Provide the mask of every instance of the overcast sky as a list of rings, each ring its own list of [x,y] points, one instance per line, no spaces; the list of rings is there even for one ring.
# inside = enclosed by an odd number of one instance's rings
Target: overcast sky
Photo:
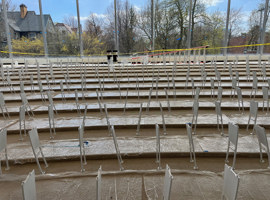
[[[64,17],[71,15],[76,16],[76,0],[42,0],[44,14],[50,14],[54,22],[62,22]],[[106,13],[107,8],[113,4],[113,0],[79,0],[80,6],[80,11],[82,22],[88,17],[91,12],[96,14],[101,15]],[[237,9],[241,8],[243,12],[246,16],[245,18],[247,19],[250,12],[257,7],[260,2],[264,2],[264,0],[231,0],[231,8]],[[213,12],[217,10],[222,11],[226,11],[227,7],[227,0],[202,0],[207,6],[208,12]],[[20,4],[23,3],[28,7],[28,10],[33,10],[39,13],[38,0],[13,0],[14,3],[19,7]],[[147,4],[149,0],[130,0],[131,4],[139,8],[143,7]]]

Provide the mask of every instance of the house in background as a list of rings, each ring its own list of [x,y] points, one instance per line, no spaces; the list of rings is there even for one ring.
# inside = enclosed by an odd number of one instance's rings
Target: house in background
[[[62,36],[66,36],[73,33],[73,31],[71,27],[63,23],[57,23],[55,24],[55,28]]]
[[[40,15],[38,15],[33,11],[28,11],[26,6],[24,4],[20,4],[20,11],[8,12],[7,13],[8,21],[11,35],[11,39],[19,39],[23,37],[26,37],[32,40],[33,40],[42,35],[42,28],[41,24]],[[7,42],[5,30],[3,13],[1,10],[0,15],[0,41],[2,46],[5,46]],[[44,17],[44,21],[47,33],[55,33],[55,28],[54,24],[50,15],[45,14]]]
[[[78,28],[72,28],[72,31],[77,34],[80,34],[78,32]]]

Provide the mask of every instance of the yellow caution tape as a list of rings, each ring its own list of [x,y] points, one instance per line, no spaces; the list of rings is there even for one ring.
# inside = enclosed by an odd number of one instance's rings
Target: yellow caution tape
[[[148,53],[163,52],[180,51],[197,50],[203,50],[201,49],[211,50],[231,48],[250,47],[257,46],[266,46],[270,45],[270,43],[265,43],[263,44],[258,44],[242,45],[233,46],[221,47],[214,47],[208,48],[210,47],[205,48],[207,47],[198,48],[198,47],[186,49],[165,49],[149,51],[139,52],[133,53],[129,53],[132,54],[139,54]]]
[[[148,51],[139,52],[127,53],[119,53],[119,55],[128,55],[141,54],[145,54],[163,52],[175,52],[193,50],[203,50],[201,49],[211,50],[235,48],[247,47],[262,46],[269,46],[270,44],[270,43],[266,43],[262,44],[258,44],[242,45],[233,46],[221,47],[214,47],[208,48],[210,47],[204,47],[204,46],[200,48],[200,46],[198,49],[198,47],[186,49],[164,49]],[[15,54],[28,55],[39,56],[43,56],[46,54],[34,53],[17,52],[1,51],[0,52],[1,53],[9,54],[10,53]],[[88,57],[95,56],[104,56],[108,54],[93,54],[91,55],[87,55]],[[78,55],[60,55],[63,56],[76,56],[81,57]],[[51,56],[56,56],[60,54],[58,54],[48,54]]]

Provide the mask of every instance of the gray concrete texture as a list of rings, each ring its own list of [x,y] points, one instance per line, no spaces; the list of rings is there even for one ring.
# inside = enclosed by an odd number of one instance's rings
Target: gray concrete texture
[[[4,175],[0,176],[0,192],[3,199],[21,199],[20,183],[26,176],[21,175],[18,164],[23,168],[30,170],[35,161],[28,136],[23,136],[24,141],[19,141],[19,108],[21,104],[20,89],[20,83],[24,82],[24,91],[32,109],[35,115],[30,117],[26,114],[26,127],[27,131],[37,127],[44,154],[50,166],[50,162],[59,163],[57,171],[64,171],[41,175],[37,172],[37,193],[38,199],[95,199],[95,177],[97,168],[83,173],[71,171],[66,166],[70,161],[79,162],[79,154],[78,128],[82,123],[85,104],[89,105],[85,120],[85,152],[88,160],[96,165],[100,162],[107,164],[103,173],[104,177],[102,199],[116,199],[116,193],[119,199],[162,199],[162,193],[164,174],[164,170],[149,169],[146,163],[140,164],[142,157],[151,158],[154,162],[156,150],[156,140],[154,131],[156,123],[160,125],[161,141],[161,161],[170,158],[184,158],[188,161],[189,151],[189,143],[184,124],[191,122],[192,118],[193,98],[193,91],[196,87],[200,87],[198,120],[196,133],[193,137],[199,167],[199,171],[193,171],[191,167],[172,169],[173,178],[172,194],[171,199],[220,199],[222,191],[223,178],[222,173],[213,171],[204,158],[208,158],[213,160],[224,157],[227,149],[228,138],[227,127],[229,122],[233,122],[239,125],[240,131],[237,151],[239,155],[239,161],[236,160],[236,171],[240,176],[240,183],[238,199],[267,199],[270,195],[269,191],[270,177],[266,164],[259,165],[259,147],[256,135],[250,135],[254,124],[246,131],[248,121],[250,101],[254,100],[259,102],[259,106],[257,123],[266,128],[267,137],[269,143],[270,113],[263,109],[262,86],[269,87],[270,70],[268,61],[266,65],[266,78],[258,61],[258,57],[250,56],[250,81],[247,76],[245,57],[240,56],[237,64],[235,56],[230,56],[227,65],[222,62],[217,62],[216,69],[221,73],[221,86],[223,90],[221,107],[225,131],[225,135],[221,136],[217,126],[217,116],[215,112],[215,103],[217,96],[218,82],[215,77],[215,68],[213,63],[202,64],[196,63],[189,64],[178,62],[176,66],[167,58],[166,67],[159,63],[145,65],[139,64],[117,64],[112,66],[97,63],[103,59],[90,60],[72,59],[57,59],[45,60],[39,59],[40,65],[39,71],[31,58],[27,66],[16,63],[12,66],[4,65],[1,70],[0,89],[4,96],[7,109],[10,114],[10,118],[0,118],[0,125],[8,131],[8,143],[7,147],[9,160],[12,173],[3,170]],[[98,88],[102,106],[106,103],[110,125],[115,125],[118,145],[124,161],[137,163],[139,170],[130,170],[126,167],[123,173],[110,168],[110,163],[105,160],[116,158],[115,148],[112,138],[108,132],[106,116],[100,110],[96,90]],[[48,100],[43,103],[38,84],[39,78],[45,91],[50,90],[58,114],[54,116],[55,120],[56,135],[50,140],[48,113]],[[239,86],[242,90],[243,102],[245,111],[239,111],[237,97],[231,97],[232,80],[229,71],[229,61],[232,65],[233,77],[239,72]],[[252,87],[252,71],[257,73],[258,81],[258,89],[254,98],[250,98]],[[257,167],[237,170],[254,157],[257,158]],[[165,123],[168,135],[163,135],[163,123],[158,103],[162,104]],[[140,106],[141,102],[143,110],[140,122],[141,134],[136,135]],[[211,98],[211,78],[215,78],[215,95]],[[204,84],[200,73],[203,68],[208,73]],[[146,110],[148,105],[150,88],[153,88],[148,113]],[[63,98],[60,86],[62,80],[64,87],[65,102]],[[76,104],[75,90],[79,91],[79,99]],[[263,63],[268,60],[268,56],[262,56]],[[222,56],[207,58],[222,60]],[[188,67],[190,67],[190,72],[186,86]],[[168,100],[172,110],[168,112]],[[168,92],[168,99],[166,99],[165,87]],[[30,80],[31,74],[34,80],[32,85]],[[5,80],[10,76],[11,84]],[[4,161],[4,155],[0,154],[0,159]],[[200,170],[200,164],[204,166],[204,171]],[[194,88],[191,83],[191,77],[194,81]],[[25,61],[18,58],[19,63]],[[124,113],[125,102],[127,107]],[[1,60],[8,63],[8,60]]]

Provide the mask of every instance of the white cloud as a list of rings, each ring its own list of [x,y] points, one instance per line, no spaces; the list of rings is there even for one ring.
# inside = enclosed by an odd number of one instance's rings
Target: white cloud
[[[80,17],[80,20],[83,21],[87,20],[89,18],[87,17]]]
[[[134,5],[133,6],[134,8],[136,12],[137,12],[141,11],[141,7]]]
[[[249,20],[250,14],[251,16],[252,11],[242,11],[243,15],[242,13],[242,20],[247,23]]]
[[[215,6],[220,3],[224,1],[225,0],[201,0],[203,4],[204,3],[207,7],[211,7]]]
[[[93,13],[94,16],[100,19],[106,19],[107,15],[103,14],[101,14]],[[89,17],[90,16],[80,16],[80,20],[82,21],[86,21]],[[77,16],[75,16],[74,17],[77,21]]]
[[[84,17],[80,16],[80,21],[84,21],[87,20],[88,17]],[[77,16],[75,16],[73,17],[77,20],[78,19]]]
[[[107,15],[103,14],[101,14],[93,13],[94,16],[98,18],[103,19],[107,17]]]

